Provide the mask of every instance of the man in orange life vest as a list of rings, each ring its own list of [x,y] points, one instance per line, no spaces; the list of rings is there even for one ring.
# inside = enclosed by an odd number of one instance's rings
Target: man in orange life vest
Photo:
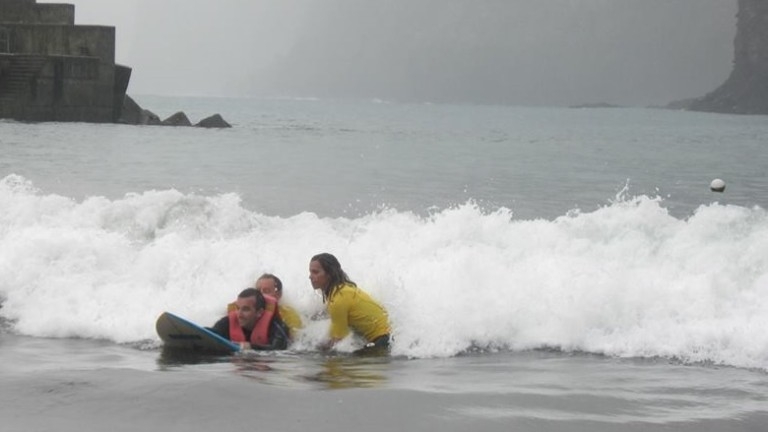
[[[247,288],[240,293],[236,301],[236,310],[232,311],[215,323],[213,327],[209,329],[227,339],[240,344],[242,349],[269,350],[282,350],[287,348],[289,337],[289,329],[279,316],[276,298],[269,296],[265,296],[259,291],[253,288]]]

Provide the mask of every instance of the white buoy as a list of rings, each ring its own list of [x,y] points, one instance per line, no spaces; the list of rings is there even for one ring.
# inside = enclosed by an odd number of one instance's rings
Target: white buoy
[[[724,181],[720,179],[715,179],[710,183],[710,188],[712,192],[724,192],[726,186]]]

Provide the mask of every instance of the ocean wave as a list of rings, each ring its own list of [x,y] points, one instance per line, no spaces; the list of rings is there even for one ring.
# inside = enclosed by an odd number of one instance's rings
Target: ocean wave
[[[552,220],[518,220],[508,208],[486,211],[473,202],[435,211],[427,216],[385,208],[358,218],[324,218],[308,211],[291,217],[271,217],[242,207],[238,194],[206,196],[167,190],[136,192],[117,199],[91,197],[81,201],[41,191],[21,176],[12,175],[0,180],[0,299],[0,319],[7,331],[38,337],[109,339],[122,344],[156,339],[153,320],[166,309],[208,326],[223,314],[226,303],[265,270],[280,275],[286,286],[284,299],[309,318],[324,306],[307,281],[308,257],[325,250],[336,254],[352,278],[387,307],[394,329],[394,354],[412,357],[451,357],[468,351],[554,349],[627,357],[667,357],[686,361],[768,369],[768,221],[765,209],[716,204],[702,206],[684,220],[668,214],[662,198],[621,194],[607,205],[592,212],[573,211]],[[310,350],[324,336],[327,322],[313,321],[297,341],[296,350]]]

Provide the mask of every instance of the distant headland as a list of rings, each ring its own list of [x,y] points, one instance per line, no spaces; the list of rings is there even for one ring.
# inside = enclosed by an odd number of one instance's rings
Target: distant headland
[[[75,25],[75,6],[71,4],[38,3],[34,0],[0,0],[0,117],[24,121],[47,121],[173,125],[177,126],[192,125],[184,113],[177,113],[162,122],[148,111],[142,109],[126,94],[132,71],[131,67],[115,64],[115,28],[110,26],[90,25]],[[217,114],[200,121],[196,126],[207,127],[231,127]]]
[[[733,69],[728,79],[718,88],[703,97],[674,102],[667,107],[697,111],[742,114],[768,114],[768,0],[738,0],[737,31],[734,43],[735,51]]]

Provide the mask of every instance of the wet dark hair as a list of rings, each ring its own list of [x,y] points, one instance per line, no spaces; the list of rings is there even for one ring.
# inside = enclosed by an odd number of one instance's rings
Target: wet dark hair
[[[339,262],[335,256],[329,253],[320,253],[311,258],[310,262],[317,261],[329,277],[329,285],[322,289],[324,302],[331,297],[335,290],[343,284],[350,284],[356,286],[356,285],[343,270]]]
[[[283,285],[281,280],[275,275],[270,273],[265,273],[263,274],[257,278],[257,281],[264,279],[270,279],[274,281],[276,289],[278,292],[282,292]]]
[[[255,306],[256,310],[264,309],[266,306],[266,301],[262,293],[258,290],[254,288],[246,288],[238,294],[238,298],[255,297]]]

